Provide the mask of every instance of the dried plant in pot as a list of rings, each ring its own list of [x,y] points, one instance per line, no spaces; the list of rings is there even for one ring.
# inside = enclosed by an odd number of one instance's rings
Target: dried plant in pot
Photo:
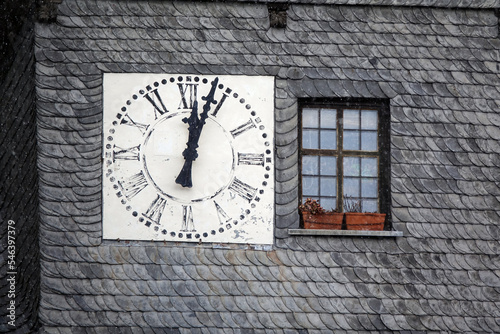
[[[344,205],[346,228],[348,230],[357,230],[380,231],[384,229],[386,214],[380,213],[362,212],[361,201],[359,200],[355,200],[347,195],[344,199]]]
[[[319,202],[311,198],[307,198],[305,202],[298,207],[300,211],[302,216],[303,226],[306,229],[318,229],[339,230],[342,228],[343,214],[335,211],[335,210],[326,211],[320,204]]]

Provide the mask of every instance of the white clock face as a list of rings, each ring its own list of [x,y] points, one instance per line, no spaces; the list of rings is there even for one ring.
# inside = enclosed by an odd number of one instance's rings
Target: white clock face
[[[180,74],[104,74],[103,159],[103,239],[154,240],[201,242],[266,244],[273,244],[274,197],[274,79],[270,77],[184,75]]]

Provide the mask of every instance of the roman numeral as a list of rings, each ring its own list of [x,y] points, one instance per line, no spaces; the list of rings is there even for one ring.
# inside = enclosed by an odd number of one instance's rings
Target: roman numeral
[[[225,92],[223,94],[219,102],[216,106],[213,112],[212,111],[212,116],[216,117],[217,115],[217,114],[224,103],[226,99],[232,91],[230,88],[227,88]]]
[[[178,83],[178,86],[181,97],[181,101],[180,101],[178,109],[191,109],[193,108],[193,104],[197,99],[197,90],[198,84],[190,83]],[[191,81],[191,77],[187,76],[186,79],[188,82]]]
[[[138,129],[144,135],[147,130],[149,125],[142,124],[134,121],[127,113],[121,120],[120,123],[120,125],[125,125],[134,127]]]
[[[230,131],[230,132],[233,137],[234,138],[249,130],[253,128],[256,128],[256,126],[250,118],[249,121]]]
[[[191,206],[187,206],[183,205],[183,219],[182,224],[181,231],[186,232],[192,232],[196,231],[196,230],[194,226],[192,208]]]
[[[158,195],[157,195],[156,199],[152,202],[146,213],[143,213],[143,216],[147,218],[149,220],[157,224],[159,224],[162,214],[166,204],[166,199]]]
[[[224,210],[222,209],[218,203],[214,201],[214,205],[215,205],[219,221],[220,221],[220,225],[222,225],[229,222],[232,218],[228,216]]]
[[[238,151],[238,165],[249,165],[264,166],[264,154],[252,153],[239,153]]]
[[[133,175],[126,180],[118,181],[124,195],[129,200],[135,196],[145,188],[148,184],[146,179],[142,171],[138,173]]]
[[[113,150],[113,161],[120,160],[139,160],[140,146],[140,145],[128,148],[122,148],[118,146],[114,145],[114,149],[115,148],[119,150]]]
[[[245,199],[249,202],[251,202],[256,193],[257,189],[243,182],[236,178],[234,178],[233,182],[230,184],[228,188],[236,194]]]
[[[168,112],[168,110],[164,104],[162,99],[159,93],[157,88],[153,89],[152,89],[150,85],[145,88],[149,91],[143,96],[153,105],[155,113],[155,119],[159,118],[158,114],[162,115]]]

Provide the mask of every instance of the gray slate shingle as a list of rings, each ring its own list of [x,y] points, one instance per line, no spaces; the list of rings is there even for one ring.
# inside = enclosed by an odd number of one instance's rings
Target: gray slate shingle
[[[270,29],[264,3],[137,2],[65,1],[59,5],[57,24],[37,24],[36,35],[41,229],[43,263],[41,317],[46,333],[66,333],[70,327],[91,333],[120,332],[199,332],[298,333],[353,332],[499,331],[498,296],[499,184],[498,162],[500,133],[497,20],[492,9],[500,6],[498,0],[476,1],[424,0],[410,3],[406,0],[343,0],[291,2],[286,30]],[[212,248],[208,246],[170,245],[101,240],[100,210],[101,72],[160,72],[276,75],[276,244],[270,251]],[[289,237],[286,229],[298,227],[297,203],[298,187],[297,97],[354,97],[391,99],[391,162],[392,220],[406,235],[399,239]]]

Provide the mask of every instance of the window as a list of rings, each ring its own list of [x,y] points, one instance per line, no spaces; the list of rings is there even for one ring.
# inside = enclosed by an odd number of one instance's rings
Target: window
[[[301,118],[301,162],[301,186],[302,202],[307,198],[317,199],[325,209],[336,209],[340,212],[344,211],[344,198],[348,197],[361,202],[361,211],[366,212],[376,212],[389,213],[390,189],[390,180],[389,105],[387,100],[374,99],[357,101],[351,100],[305,100],[300,102]]]

